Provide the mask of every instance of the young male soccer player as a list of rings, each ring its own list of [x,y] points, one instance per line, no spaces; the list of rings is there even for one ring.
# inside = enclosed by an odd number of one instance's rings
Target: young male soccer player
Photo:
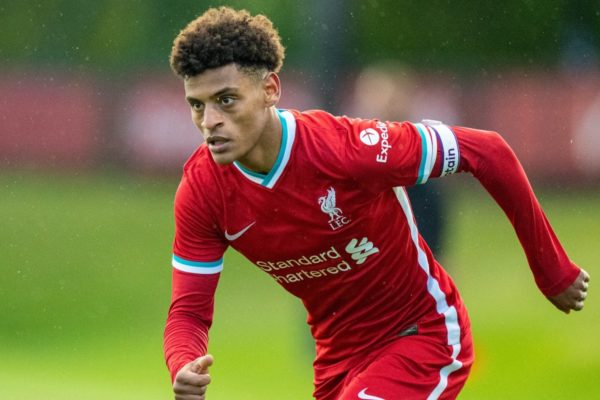
[[[556,307],[565,312],[582,309],[587,291],[588,275],[569,260],[546,219],[513,152],[497,133],[447,125],[437,122],[405,123],[335,117],[323,111],[300,112],[276,109],[281,87],[278,75],[285,54],[278,33],[266,17],[228,8],[210,9],[187,26],[175,40],[171,56],[172,69],[182,77],[193,120],[206,140],[188,160],[176,195],[172,301],[165,330],[164,349],[176,399],[204,399],[213,357],[206,355],[215,292],[226,248],[232,246],[304,303],[317,352],[314,364],[314,395],[318,400],[349,399],[454,399],[466,381],[473,359],[472,340],[467,312],[455,286],[419,235],[404,187],[458,172],[471,172],[507,214],[522,245],[539,289]]]

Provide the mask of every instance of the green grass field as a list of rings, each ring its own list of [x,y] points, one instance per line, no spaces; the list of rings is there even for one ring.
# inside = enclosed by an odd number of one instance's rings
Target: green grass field
[[[8,400],[51,399],[172,399],[168,375],[162,357],[162,331],[168,305],[170,280],[170,247],[172,236],[172,197],[178,180],[90,175],[73,177],[12,174],[0,175],[0,264],[2,275],[0,286],[0,398]],[[460,399],[587,399],[600,394],[600,312],[594,283],[600,275],[600,190],[541,191],[539,195],[549,217],[572,259],[592,274],[592,290],[584,311],[567,316],[557,311],[538,293],[512,229],[495,204],[478,188],[461,178],[452,177],[459,190],[448,191],[449,205],[446,253],[443,261],[455,279],[471,313],[477,353],[476,365]],[[312,350],[300,303],[232,251],[228,253],[218,293],[210,350],[215,357],[209,399],[309,399],[312,389]]]

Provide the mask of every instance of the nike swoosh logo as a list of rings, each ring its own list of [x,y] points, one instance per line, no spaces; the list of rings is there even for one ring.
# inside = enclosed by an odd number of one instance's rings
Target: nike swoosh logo
[[[249,229],[256,223],[256,222],[257,221],[253,222],[244,228],[240,231],[234,234],[229,234],[226,230],[225,233],[225,238],[229,241],[234,241],[238,239],[240,237]]]
[[[358,395],[359,400],[360,399],[367,400],[385,400],[383,398],[367,394],[366,392],[368,388],[364,388]]]

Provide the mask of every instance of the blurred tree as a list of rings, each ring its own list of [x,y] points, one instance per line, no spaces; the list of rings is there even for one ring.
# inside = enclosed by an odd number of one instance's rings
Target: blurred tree
[[[336,29],[347,35],[344,46],[352,62],[362,66],[384,59],[396,58],[411,66],[426,69],[448,68],[472,70],[484,66],[554,65],[560,61],[560,43],[565,21],[581,20],[592,29],[593,43],[598,48],[600,33],[600,0],[583,0],[575,2],[564,0],[507,0],[500,2],[489,0],[434,0],[426,3],[408,0],[338,0],[336,9],[344,8],[343,15],[315,17],[314,10],[328,11],[329,7],[314,7],[309,3],[290,0],[245,0],[218,1],[198,0],[102,0],[91,2],[76,0],[25,0],[17,2],[0,2],[0,27],[1,31],[0,62],[5,65],[53,65],[105,70],[146,67],[164,68],[173,38],[192,18],[210,6],[227,5],[269,15],[279,29],[287,50],[287,66],[304,68],[313,62],[311,50],[316,41],[323,40],[327,33],[323,28]]]
[[[310,63],[304,67],[311,72],[312,78],[318,89],[317,94],[320,100],[320,104],[315,104],[314,107],[323,108],[333,113],[340,113],[340,97],[338,93],[343,84],[347,84],[344,78],[352,60],[347,49],[347,45],[349,34],[349,11],[344,0],[331,0],[327,1],[311,0],[304,3],[314,16],[311,22],[309,31],[306,36],[310,46],[305,52]],[[324,36],[328,40],[321,40]]]
[[[168,57],[174,37],[192,18],[211,6],[228,5],[247,9],[253,13],[264,13],[269,15],[278,26],[286,44],[294,44],[301,36],[291,34],[295,29],[292,10],[301,6],[291,0],[283,0],[276,3],[267,0],[235,1],[179,0],[175,2],[163,0],[106,0],[94,2],[85,2],[78,0],[55,0],[39,1],[25,0],[0,5],[0,27],[2,31],[1,62],[6,66],[20,65],[74,67],[111,72],[115,69],[147,67],[164,68],[168,63]]]
[[[600,6],[596,0],[580,0],[576,2],[569,2],[567,6],[563,9],[563,15],[561,19],[561,42],[562,48],[561,57],[561,63],[563,68],[568,71],[594,70],[598,67],[599,61],[600,23]]]
[[[507,0],[500,2],[489,0],[482,1],[462,0],[438,0],[425,3],[414,1],[376,0],[360,1],[356,0],[353,7],[357,15],[356,19],[359,26],[352,30],[354,34],[355,50],[366,57],[360,57],[364,64],[393,57],[411,65],[426,69],[448,68],[473,70],[483,66],[502,66],[540,64],[550,64],[558,61],[558,39],[560,32],[560,19],[566,6],[569,2],[565,0]],[[596,10],[600,9],[600,1],[594,0],[596,4]]]

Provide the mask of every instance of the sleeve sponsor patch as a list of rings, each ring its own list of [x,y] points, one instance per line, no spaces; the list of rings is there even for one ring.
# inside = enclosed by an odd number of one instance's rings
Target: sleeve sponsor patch
[[[387,163],[389,155],[389,151],[392,147],[389,140],[389,134],[387,125],[385,123],[378,121],[375,126],[377,129],[371,127],[364,129],[359,133],[359,137],[362,143],[368,146],[375,146],[379,144],[380,150],[375,158],[377,163]]]

